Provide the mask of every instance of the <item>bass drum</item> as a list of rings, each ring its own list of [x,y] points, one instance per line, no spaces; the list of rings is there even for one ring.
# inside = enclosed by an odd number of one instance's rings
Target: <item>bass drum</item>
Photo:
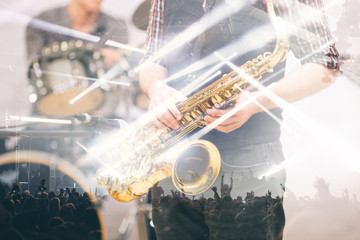
[[[109,103],[111,95],[116,94],[118,90],[116,86],[108,84],[104,84],[88,93],[73,104],[68,103],[70,100],[77,96],[105,74],[106,69],[99,50],[96,49],[92,43],[86,43],[80,40],[76,41],[72,40],[68,42],[55,42],[50,45],[43,48],[39,57],[30,63],[28,75],[31,85],[30,90],[31,94],[29,98],[30,102],[34,104],[33,113],[53,117],[57,117],[81,113],[90,113]],[[108,107],[114,109],[116,106]],[[116,104],[116,100],[111,103]]]
[[[0,155],[0,176],[5,176],[6,180],[2,179],[4,183],[12,184],[17,183],[21,192],[29,190],[32,195],[34,195],[41,191],[52,192],[50,191],[60,192],[60,189],[65,189],[67,188],[71,190],[74,188],[81,194],[85,192],[89,193],[91,188],[90,179],[86,176],[75,166],[69,162],[49,153],[38,151],[31,151],[20,150],[18,151],[10,152]],[[103,217],[99,208],[96,207],[97,217],[101,232],[101,239],[107,239]],[[89,196],[92,202],[95,203],[96,199],[90,192]],[[11,190],[15,192],[14,186]]]
[[[1,181],[11,186],[15,181],[20,187],[21,191],[29,190],[33,194],[42,190],[41,180],[45,179],[46,191],[51,191],[58,192],[62,189],[67,188],[71,190],[74,188],[81,194],[87,191],[93,205],[96,209],[98,221],[100,225],[101,235],[101,240],[122,239],[132,239],[137,240],[144,239],[148,239],[144,221],[144,211],[139,209],[139,202],[135,201],[128,204],[120,204],[112,198],[105,196],[98,192],[92,175],[88,173],[83,169],[53,154],[41,151],[27,150],[18,150],[0,155],[0,171]]]

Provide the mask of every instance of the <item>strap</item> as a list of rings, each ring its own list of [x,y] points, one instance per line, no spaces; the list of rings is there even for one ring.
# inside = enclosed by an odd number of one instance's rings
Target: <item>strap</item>
[[[202,32],[196,39],[192,57],[192,62],[193,62],[199,59],[202,53],[203,47],[205,40],[206,35],[205,32]],[[204,16],[205,16],[211,12],[211,10],[215,3],[215,0],[204,0],[203,6],[204,12]],[[206,19],[208,18],[203,18]]]

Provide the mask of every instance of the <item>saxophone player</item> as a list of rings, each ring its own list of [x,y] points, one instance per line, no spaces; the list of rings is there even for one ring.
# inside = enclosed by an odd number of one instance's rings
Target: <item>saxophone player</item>
[[[259,94],[261,90],[253,86],[246,94],[242,94],[236,104],[225,107],[208,109],[204,124],[209,125],[230,112],[230,116],[201,138],[208,140],[215,144],[220,151],[222,162],[222,168],[218,178],[210,190],[192,200],[183,196],[183,205],[180,195],[171,194],[171,185],[164,181],[160,182],[157,187],[161,186],[165,192],[159,196],[153,196],[153,219],[158,239],[240,239],[236,236],[245,236],[241,239],[281,239],[285,220],[281,202],[285,187],[286,179],[285,169],[280,171],[266,179],[258,179],[259,174],[284,161],[280,139],[281,106],[270,96],[275,95],[289,103],[305,98],[331,85],[337,77],[339,68],[338,54],[324,17],[321,13],[322,4],[321,0],[275,1],[275,11],[292,28],[287,28],[291,52],[303,63],[300,67],[284,76],[285,63],[281,62],[274,67],[273,73],[266,73],[260,81],[272,94]],[[163,81],[193,63],[199,61],[216,63],[207,59],[213,59],[215,51],[230,55],[231,51],[237,51],[240,56],[231,60],[235,65],[239,66],[263,53],[274,49],[276,38],[273,31],[266,30],[270,23],[266,11],[266,1],[191,0],[187,1],[167,0],[153,0],[151,8],[147,39],[145,46],[147,53],[143,61],[149,60],[140,70],[139,77],[141,88],[150,97],[149,110],[155,115],[154,124],[159,128],[179,129],[180,125],[179,121],[182,117],[176,103],[190,97],[181,90],[193,81],[193,75],[202,75],[198,72],[170,81]],[[217,22],[207,21],[212,23],[199,36],[185,40],[183,45],[170,52],[152,60],[160,50],[201,18],[206,22],[204,16],[211,15],[210,19],[216,18],[218,12],[224,13]],[[245,205],[251,201],[257,201],[257,212],[250,216],[259,215],[263,218],[258,225],[244,224],[251,217],[244,214]],[[218,197],[217,189],[224,188],[223,181],[232,183],[231,192],[222,198]],[[223,65],[220,70],[222,74],[229,72],[229,66]],[[270,222],[268,214],[272,212],[274,218]],[[217,11],[220,6],[225,6],[225,10]],[[265,198],[274,204],[265,204]],[[231,13],[234,8],[234,4],[240,7]],[[254,42],[260,42],[258,47],[253,46]],[[256,97],[256,101],[250,101],[251,97]]]

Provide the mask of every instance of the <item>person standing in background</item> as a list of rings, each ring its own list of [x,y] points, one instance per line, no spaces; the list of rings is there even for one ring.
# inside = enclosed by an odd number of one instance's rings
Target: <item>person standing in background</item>
[[[264,1],[198,0],[181,1],[173,0],[153,0],[151,9],[147,40],[144,47],[147,50],[139,76],[141,88],[150,97],[149,110],[154,117],[153,122],[158,128],[180,130],[182,117],[176,103],[192,96],[181,91],[193,81],[188,76],[167,82],[167,78],[198,61],[220,63],[219,59],[214,56],[214,52],[222,53],[225,58],[236,52],[241,56],[231,60],[236,66],[240,66],[266,52],[274,51],[276,37],[273,30],[265,30],[271,25],[265,8],[268,2],[274,3],[276,12],[293,28],[288,34],[291,49],[295,56],[301,60],[302,66],[290,74],[284,75],[285,63],[280,61],[274,68],[274,72],[264,74],[260,82],[272,93],[290,103],[307,97],[331,85],[336,79],[339,67],[337,51],[328,28],[326,20],[321,11],[322,4],[321,0]],[[205,125],[209,125],[221,117],[231,112],[236,107],[249,102],[201,138],[214,143],[219,150],[222,162],[221,171],[212,187],[202,194],[191,199],[174,192],[172,182],[165,179],[156,186],[163,189],[160,195],[152,196],[153,204],[153,219],[158,239],[210,239],[214,240],[235,239],[282,239],[285,218],[282,203],[286,180],[286,174],[284,168],[265,178],[262,174],[285,161],[280,140],[280,123],[274,119],[281,121],[282,108],[264,93],[251,102],[246,95],[242,94],[235,105],[215,107],[206,110],[204,118]],[[227,14],[196,37],[187,41],[175,50],[156,58],[157,54],[177,37],[195,23],[204,23],[207,19],[203,16],[217,12]],[[254,88],[246,93],[254,98],[259,93],[259,89]],[[227,74],[232,70],[223,66],[220,74]],[[238,10],[229,14],[236,4],[243,5]],[[190,74],[200,76],[207,70]],[[232,187],[225,186],[223,182],[230,182]],[[214,20],[218,15],[213,14],[209,19]],[[258,47],[252,44],[259,41]],[[270,115],[264,109],[270,110]],[[220,196],[217,189],[222,191]]]
[[[27,59],[29,64],[29,79],[34,88],[36,96],[33,106],[36,105],[35,114],[39,113],[46,116],[57,117],[80,113],[88,113],[112,117],[117,116],[115,110],[120,100],[120,85],[105,83],[87,94],[75,103],[69,104],[70,100],[77,96],[92,84],[94,80],[99,79],[109,70],[123,59],[125,51],[108,45],[108,41],[123,44],[128,44],[128,30],[124,20],[108,15],[100,10],[104,0],[71,0],[68,5],[44,11],[29,22],[26,31]],[[120,69],[113,78],[124,72]]]
[[[52,23],[66,28],[75,30],[84,33],[100,37],[100,41],[96,44],[104,58],[105,63],[109,67],[115,64],[119,58],[121,53],[112,48],[104,46],[104,43],[109,40],[125,44],[128,42],[128,32],[127,27],[123,19],[113,17],[106,14],[101,11],[101,6],[104,0],[71,0],[67,6],[60,7],[42,12],[29,23],[26,30],[26,40],[28,60],[32,60],[39,54],[43,47],[55,42],[59,42],[73,40],[77,40],[75,36],[64,35],[55,28],[51,30],[51,25],[47,31],[37,28],[36,20],[44,21],[44,23]]]

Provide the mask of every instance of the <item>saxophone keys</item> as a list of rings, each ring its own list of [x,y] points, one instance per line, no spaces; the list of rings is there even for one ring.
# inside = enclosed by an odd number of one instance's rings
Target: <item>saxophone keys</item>
[[[185,114],[183,118],[188,122],[191,122],[193,119],[188,112],[187,114]]]
[[[205,121],[206,120],[202,119],[198,121],[197,124],[198,127],[203,128],[205,125]]]
[[[208,101],[204,103],[205,107],[208,109],[212,108],[214,106],[211,104],[212,103]]]
[[[228,99],[232,97],[232,94],[230,90],[226,90],[224,93],[224,96]]]
[[[190,113],[190,116],[194,119],[196,119],[203,114],[202,113],[199,109],[195,108],[197,109],[193,109]]]
[[[140,144],[135,147],[135,151],[141,155],[144,155],[142,156],[146,155],[149,150],[149,147],[148,149],[147,144]]]
[[[185,115],[184,113],[182,120],[181,118],[180,122],[183,126],[192,121],[193,119],[190,114],[191,113],[186,113]]]
[[[154,136],[151,136],[147,144],[151,146],[153,148],[155,148],[153,147],[161,144],[161,139],[156,136],[152,135]]]
[[[216,108],[220,108],[222,104],[224,101],[219,95],[216,95],[212,97],[211,100],[213,104],[215,107]]]
[[[167,131],[162,129],[158,128],[156,132],[156,135],[161,139],[166,139],[167,133]]]

